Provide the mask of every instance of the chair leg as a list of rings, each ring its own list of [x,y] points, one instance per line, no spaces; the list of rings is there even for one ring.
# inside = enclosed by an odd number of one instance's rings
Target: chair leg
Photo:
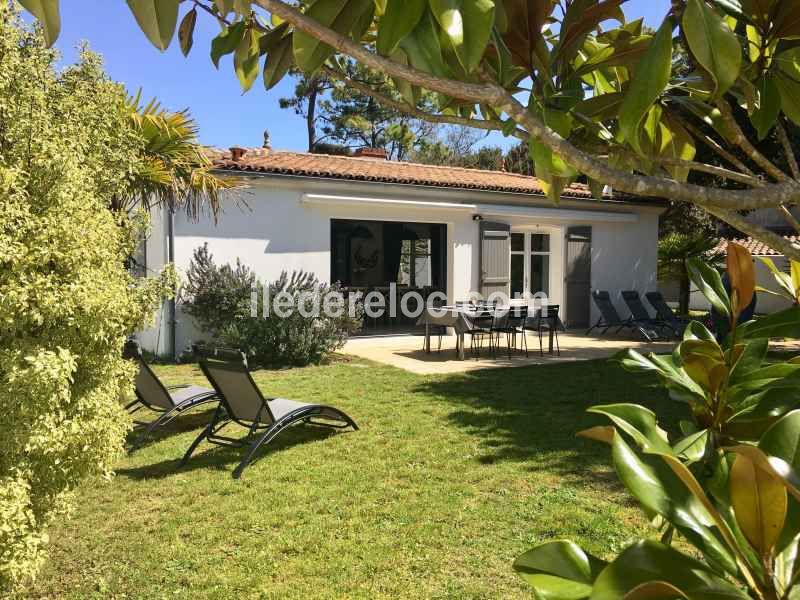
[[[529,358],[529,354],[527,340],[527,333],[528,332],[523,329],[521,333],[522,338],[525,352],[526,358]]]
[[[538,331],[540,350],[540,357],[543,357],[543,348],[542,331],[540,328]]]
[[[561,357],[560,356],[560,345],[559,340],[558,329],[556,328],[554,332],[557,350],[557,356]]]
[[[203,430],[193,442],[187,450],[182,459],[180,465],[185,466],[192,454],[203,440],[210,436],[219,420],[222,408],[221,404],[215,411],[211,421]]]

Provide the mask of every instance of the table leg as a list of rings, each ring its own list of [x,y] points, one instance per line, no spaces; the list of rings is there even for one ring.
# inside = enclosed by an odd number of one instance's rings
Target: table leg
[[[548,350],[550,355],[552,355],[554,348],[554,334],[557,323],[554,318],[551,322],[549,329]]]
[[[425,349],[426,353],[430,353],[431,352],[430,341],[430,325],[427,323],[425,323]]]
[[[458,354],[459,360],[465,360],[465,333],[458,333],[457,335],[459,340],[458,349]]]

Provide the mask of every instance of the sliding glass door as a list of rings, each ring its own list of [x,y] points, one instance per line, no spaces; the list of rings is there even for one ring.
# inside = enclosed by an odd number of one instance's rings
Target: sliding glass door
[[[516,299],[527,295],[544,294],[549,296],[550,292],[551,245],[549,233],[522,232],[511,232],[511,297]]]

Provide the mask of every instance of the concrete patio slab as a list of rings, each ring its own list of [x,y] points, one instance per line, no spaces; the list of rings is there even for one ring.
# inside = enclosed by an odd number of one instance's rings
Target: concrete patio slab
[[[422,349],[424,336],[416,335],[365,337],[351,338],[345,345],[342,352],[400,368],[418,374],[438,374],[457,373],[486,368],[514,367],[538,364],[546,364],[608,358],[621,351],[630,348],[643,352],[668,352],[675,346],[673,341],[651,343],[623,338],[586,336],[576,332],[560,333],[560,356],[547,354],[546,339],[544,356],[539,355],[538,337],[532,334],[528,336],[529,358],[522,352],[514,351],[509,359],[505,349],[505,339],[502,340],[502,349],[493,357],[485,346],[478,357],[471,357],[467,346],[466,360],[459,360],[455,349],[456,336],[445,336],[442,340],[442,350],[437,352],[438,338],[432,338],[432,353],[427,353]]]

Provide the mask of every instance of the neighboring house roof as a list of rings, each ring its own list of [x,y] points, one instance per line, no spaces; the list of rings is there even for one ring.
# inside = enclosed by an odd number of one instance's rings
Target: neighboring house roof
[[[783,256],[782,252],[775,250],[765,243],[750,237],[748,238],[729,240],[721,240],[714,251],[716,253],[727,254],[727,248],[729,241],[732,241],[744,247],[754,256]],[[788,241],[795,244],[800,244],[800,236],[785,236]]]
[[[243,157],[234,161],[230,152],[219,152],[211,155],[215,167],[225,171],[254,172],[400,184],[404,184],[540,195],[544,194],[541,182],[537,178],[508,172],[439,166],[386,160],[381,158],[343,156],[256,149],[247,150]],[[592,195],[587,185],[575,183],[564,190],[562,196],[571,198],[592,199]],[[615,193],[614,200],[633,199]]]

